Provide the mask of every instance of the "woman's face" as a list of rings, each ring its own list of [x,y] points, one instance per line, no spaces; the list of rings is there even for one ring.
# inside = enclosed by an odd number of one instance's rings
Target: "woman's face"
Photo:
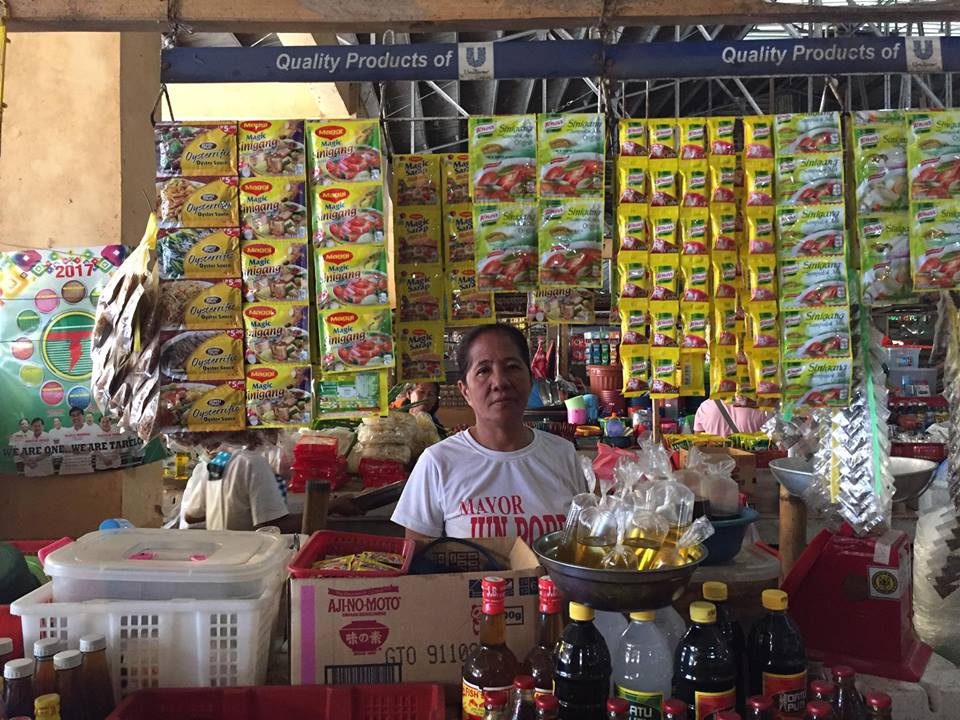
[[[532,384],[529,367],[525,364],[517,348],[510,338],[500,333],[491,332],[481,335],[470,348],[468,367],[463,379],[458,384],[460,391],[474,412],[478,423],[521,423],[531,390]]]

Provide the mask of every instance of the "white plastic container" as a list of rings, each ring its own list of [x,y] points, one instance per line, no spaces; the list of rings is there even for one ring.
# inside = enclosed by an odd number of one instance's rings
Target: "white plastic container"
[[[31,647],[36,640],[48,637],[59,638],[63,648],[78,649],[81,636],[100,633],[106,637],[111,676],[117,698],[143,688],[174,687],[215,687],[260,685],[265,684],[272,627],[277,616],[283,583],[281,574],[274,574],[258,598],[242,600],[91,601],[80,603],[53,603],[53,585],[49,582],[12,604],[11,613],[21,618],[25,647]]]
[[[285,540],[276,533],[185,530],[119,529],[90,533],[52,552],[43,559],[44,571],[53,581],[53,596],[57,602],[74,602],[99,599],[122,600],[140,600],[256,598],[263,593],[268,581],[274,579],[289,558]]]

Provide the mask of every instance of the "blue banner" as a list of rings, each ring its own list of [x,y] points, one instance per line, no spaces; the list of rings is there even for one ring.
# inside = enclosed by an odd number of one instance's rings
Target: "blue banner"
[[[175,48],[162,51],[161,81],[169,83],[394,81],[598,77],[625,80],[684,78],[862,74],[960,71],[960,38],[917,37],[913,38],[849,37],[845,38],[718,42],[647,43],[603,45],[599,40],[291,47],[219,48]]]

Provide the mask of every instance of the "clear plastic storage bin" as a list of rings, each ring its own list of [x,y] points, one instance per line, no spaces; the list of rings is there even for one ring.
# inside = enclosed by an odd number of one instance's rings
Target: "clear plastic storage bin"
[[[139,529],[134,528],[93,532],[48,553],[43,559],[45,573],[53,579],[53,596],[58,603],[101,599],[122,600],[141,600],[257,598],[282,569],[290,555],[286,542],[278,533]]]

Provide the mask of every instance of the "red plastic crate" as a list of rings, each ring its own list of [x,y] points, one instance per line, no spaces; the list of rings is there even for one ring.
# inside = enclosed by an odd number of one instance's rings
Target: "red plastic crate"
[[[300,579],[309,578],[358,577],[394,577],[408,574],[415,547],[414,541],[401,538],[335,531],[318,531],[312,535],[308,542],[293,559],[288,567],[292,577]],[[401,554],[404,560],[403,565],[397,571],[380,571],[362,572],[338,570],[323,570],[313,569],[313,563],[329,555],[347,555],[363,551],[389,552]]]
[[[0,637],[10,637],[14,644],[14,657],[24,657],[21,620],[19,616],[10,615],[10,606],[0,604]],[[5,540],[0,541],[13,546],[25,555],[37,555],[40,550],[57,541],[51,540]]]
[[[916,458],[928,460],[940,463],[947,457],[947,453],[945,445],[941,443],[905,443],[891,442],[891,456]]]
[[[242,688],[160,689],[141,690],[127,697],[110,716],[109,720],[227,720],[272,720],[279,718],[322,720],[444,720],[445,712],[443,690],[439,685],[423,683],[384,685],[332,686],[273,686]]]

